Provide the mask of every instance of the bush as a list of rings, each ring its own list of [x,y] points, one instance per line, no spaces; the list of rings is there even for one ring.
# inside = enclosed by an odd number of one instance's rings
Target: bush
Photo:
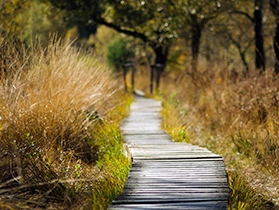
[[[123,65],[130,60],[135,56],[133,51],[129,49],[127,45],[127,41],[123,39],[121,39],[114,42],[108,46],[108,53],[107,57],[110,68],[111,67],[117,72],[119,72],[122,68]]]

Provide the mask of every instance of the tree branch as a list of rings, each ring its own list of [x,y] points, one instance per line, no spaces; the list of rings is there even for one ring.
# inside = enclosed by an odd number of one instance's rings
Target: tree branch
[[[95,21],[100,24],[103,25],[104,25],[117,31],[121,33],[123,33],[130,36],[141,39],[143,42],[148,43],[152,46],[155,44],[144,34],[134,30],[125,29],[113,23],[108,22],[102,18],[96,18]]]
[[[252,22],[254,23],[255,22],[254,18],[247,13],[242,11],[235,10],[229,13],[231,14],[235,14],[242,15],[246,17]]]

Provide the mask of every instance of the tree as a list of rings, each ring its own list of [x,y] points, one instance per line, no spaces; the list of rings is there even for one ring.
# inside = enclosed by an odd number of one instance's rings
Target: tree
[[[230,5],[231,1],[224,2],[217,0],[209,0],[211,1],[205,0],[200,1],[192,0],[179,0],[181,1],[172,2],[172,5],[175,5],[176,9],[182,20],[182,24],[180,26],[183,36],[188,37],[184,35],[190,32],[184,30],[186,25],[190,25],[190,31],[191,35],[190,37],[191,41],[192,63],[191,65],[193,70],[195,71],[197,67],[199,53],[201,40],[203,31],[209,22],[215,19],[222,13],[226,11]]]
[[[28,6],[28,0],[13,0],[15,1],[7,0],[1,0],[0,5],[0,33],[11,34],[12,36],[16,36],[20,34],[21,30],[21,22],[17,18]]]
[[[153,49],[155,56],[154,62],[165,65],[172,42],[177,37],[176,26],[176,18],[174,8],[166,1],[161,1],[157,0],[153,1],[116,0],[108,0],[104,1],[98,0],[93,0],[89,1],[85,0],[71,0],[67,1],[49,0],[51,2],[56,6],[67,11],[67,19],[77,23],[88,24],[96,23],[97,24],[101,24],[114,29],[119,32],[138,38],[148,45]]]
[[[265,55],[264,48],[263,29],[263,17],[262,13],[263,7],[263,0],[255,0],[254,2],[255,6],[254,15],[254,22],[255,40],[255,64],[257,69],[265,70]]]
[[[21,13],[25,11],[28,7],[28,0],[13,0],[15,1],[7,0],[2,0],[0,3],[0,77],[6,76],[19,69],[19,65],[23,67],[24,60],[22,55],[24,50],[24,43],[20,38],[22,21],[19,17]]]
[[[117,40],[109,45],[108,48],[108,53],[107,57],[109,65],[114,68],[115,72],[116,71],[122,70],[123,65],[131,59],[135,58],[134,57],[134,52],[130,49],[128,49],[126,40],[122,39],[118,40]]]
[[[273,45],[275,53],[275,73],[279,74],[279,4],[277,0],[270,0],[269,3],[270,3],[270,7],[272,11],[276,18],[276,24],[275,35],[273,41]]]
[[[254,31],[255,51],[255,64],[256,68],[262,71],[266,70],[265,69],[265,54],[264,48],[263,27],[263,12],[264,0],[254,0],[254,2],[252,6],[248,5],[252,8],[254,8],[253,16],[249,14],[249,12],[243,10],[243,4],[247,5],[247,3],[252,3],[249,1],[244,0],[239,2],[239,8],[237,6],[229,12],[232,14],[235,14],[242,15],[251,21],[251,22],[254,26]]]
[[[249,33],[247,33],[247,26],[242,24],[238,24],[237,30],[238,31],[233,33],[232,30],[228,29],[225,33],[228,37],[233,46],[235,46],[240,56],[240,58],[245,68],[246,72],[247,74],[249,70],[249,65],[246,59],[246,54],[248,50],[254,42],[254,40],[249,37]],[[233,28],[235,30],[236,28],[237,27]]]
[[[221,15],[218,19],[218,24],[216,24],[212,27],[216,34],[219,38],[217,39],[221,39],[221,37],[226,40],[224,44],[225,49],[231,48],[232,50],[236,49],[240,57],[240,59],[245,69],[247,74],[249,70],[249,63],[246,58],[248,53],[250,50],[251,46],[255,43],[254,38],[253,29],[253,25],[251,24],[251,20],[247,18],[243,15],[234,15],[236,14],[230,11],[229,13]],[[246,10],[250,8],[251,4],[250,6],[248,3]]]
[[[49,45],[49,37],[55,34],[58,37],[65,37],[67,29],[63,20],[63,12],[56,8],[48,2],[42,2],[39,0],[32,0],[29,5],[28,9],[20,15],[20,18],[24,20],[24,22],[21,26],[22,32],[23,37],[27,44],[31,45],[39,40],[40,44],[45,47]]]

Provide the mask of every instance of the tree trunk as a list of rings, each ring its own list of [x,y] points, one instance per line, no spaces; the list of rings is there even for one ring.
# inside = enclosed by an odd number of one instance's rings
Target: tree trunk
[[[191,66],[193,71],[196,71],[198,63],[198,59],[199,53],[200,45],[202,30],[202,26],[198,24],[192,24],[191,27],[192,35],[191,42],[192,60]]]
[[[256,68],[261,70],[262,71],[266,70],[265,69],[265,59],[264,46],[263,31],[262,14],[263,0],[255,0],[254,22],[255,26],[254,28],[255,32],[255,62]]]
[[[155,55],[154,65],[151,65],[154,67],[151,67],[150,84],[150,91],[152,94],[153,88],[153,83],[154,75],[154,71],[156,71],[156,80],[155,78],[156,85],[156,89],[160,88],[159,87],[161,75],[162,72],[164,71],[168,55],[169,51],[169,46],[164,46],[166,47],[160,46],[155,46],[153,48]]]
[[[277,22],[275,34],[274,40],[273,44],[275,53],[275,73],[278,74],[279,72],[279,22],[277,19]]]
[[[155,61],[154,59],[155,64],[163,64],[161,65],[165,66],[167,59],[169,48],[170,47],[157,46],[155,48],[154,46],[154,50],[153,48],[155,55]]]
[[[276,18],[276,27],[275,34],[273,42],[273,45],[275,53],[275,68],[274,70],[276,74],[279,74],[279,5],[277,0],[271,0],[269,1],[270,7],[271,9]]]

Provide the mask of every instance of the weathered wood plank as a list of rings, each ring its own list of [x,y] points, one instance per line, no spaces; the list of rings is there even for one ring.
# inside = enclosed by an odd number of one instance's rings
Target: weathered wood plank
[[[124,190],[121,195],[116,198],[109,207],[109,209],[210,209],[227,209],[229,187],[228,189],[227,178],[222,157],[211,152],[204,148],[184,143],[177,143],[172,141],[169,135],[161,130],[161,118],[160,114],[162,102],[143,98],[136,98],[136,102],[131,105],[131,111],[121,127],[123,133],[124,139],[128,146],[133,158],[133,163]]]
[[[173,182],[160,182],[162,183],[157,182],[153,182],[149,181],[151,182],[140,182],[130,183],[125,186],[125,189],[133,189],[138,188],[138,189],[142,188],[147,189],[145,188],[156,189],[162,189],[162,184],[164,184],[164,187],[169,188],[167,189],[172,190],[175,188],[179,189],[182,188],[198,188],[196,189],[202,188],[200,189],[207,188],[215,188],[227,190],[228,189],[227,184],[228,183],[222,182],[224,183],[217,181],[219,182],[203,182],[205,181],[197,182]]]
[[[210,164],[211,162],[214,163],[216,161],[217,164],[222,164],[222,167],[224,164],[223,159],[220,157],[211,157],[205,158],[201,157],[202,161],[198,158],[184,158],[188,160],[186,161],[181,161],[181,159],[175,159],[175,158],[171,160],[172,163],[183,164],[194,164],[192,163],[199,164]],[[171,161],[167,159],[160,159],[158,160],[154,159],[154,160],[136,161],[132,163],[135,164],[151,164],[149,163],[158,164],[167,164]]]
[[[120,195],[117,199],[112,202],[114,204],[122,204],[127,203],[125,204],[142,203],[151,203],[182,202],[194,202],[201,201],[199,202],[208,201],[227,201],[228,195],[227,197],[227,193],[217,193],[213,194],[203,193],[189,193],[185,194],[181,194],[167,195],[168,194],[160,195],[151,195],[153,194],[147,195],[140,195],[136,194],[132,195]]]
[[[226,201],[214,202],[207,201],[205,202],[189,202],[175,203],[171,203],[151,204],[153,203],[145,204],[119,204],[121,205],[114,206],[111,208],[109,208],[115,210],[126,209],[132,210],[147,209],[151,209],[149,210],[158,209],[162,210],[167,209],[171,209],[175,210],[179,209],[184,210],[193,210],[212,209],[226,209],[227,203]]]

